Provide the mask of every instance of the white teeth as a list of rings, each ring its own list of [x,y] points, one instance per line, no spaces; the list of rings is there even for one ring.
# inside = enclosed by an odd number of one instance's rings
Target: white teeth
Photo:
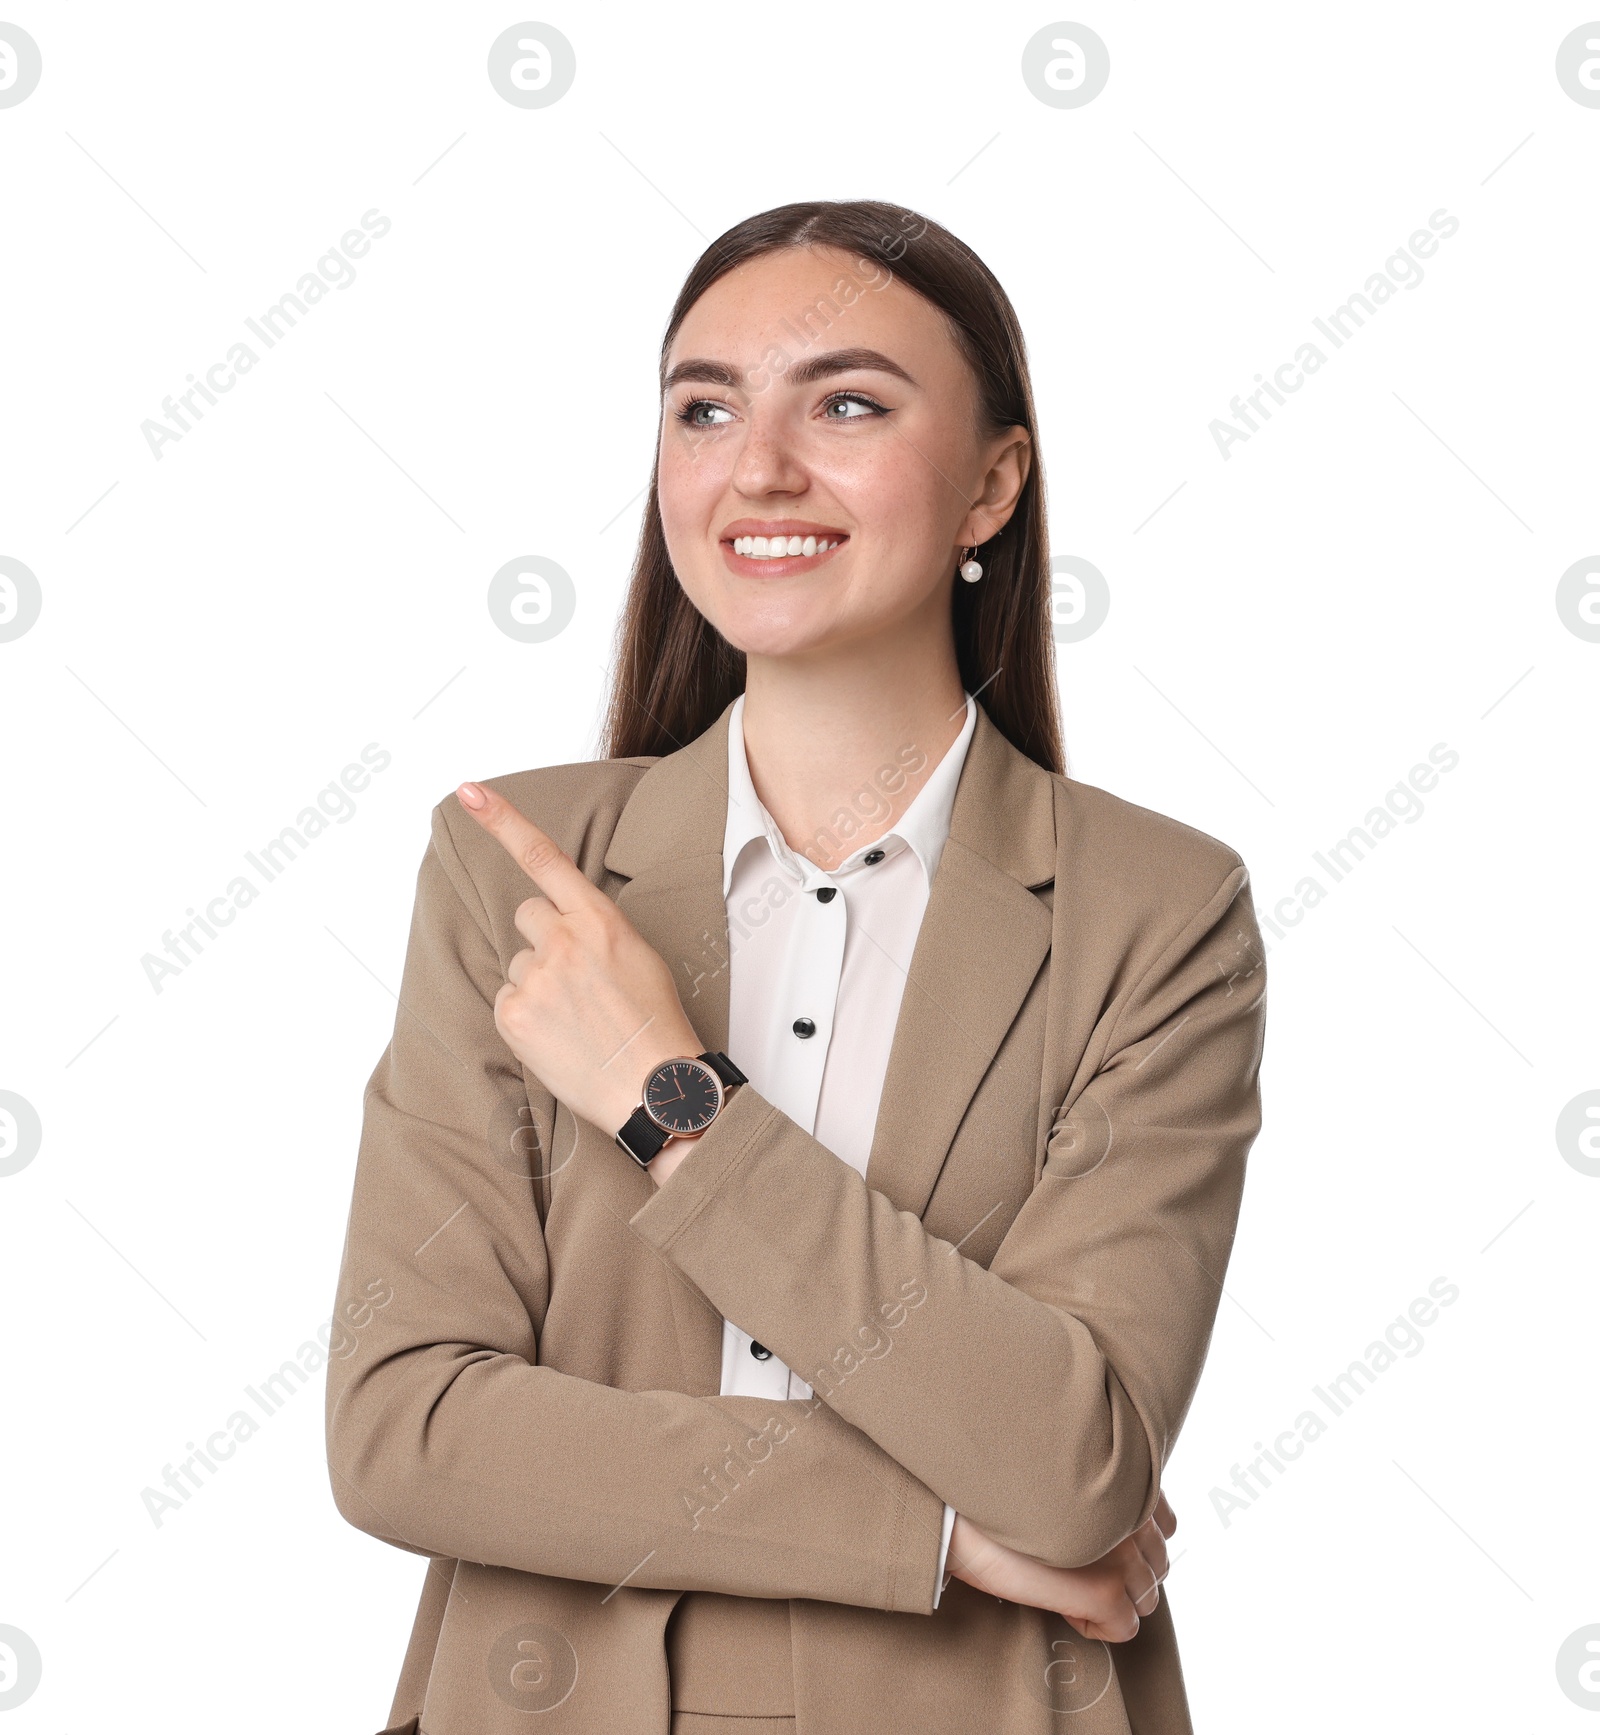
[[[808,557],[825,552],[838,545],[836,540],[812,536],[789,535],[772,537],[748,536],[735,538],[733,544],[736,553],[747,558],[766,559],[800,556]]]

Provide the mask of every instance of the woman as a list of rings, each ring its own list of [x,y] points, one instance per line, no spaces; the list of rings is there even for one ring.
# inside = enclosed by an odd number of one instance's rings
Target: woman
[[[512,1729],[735,1735],[986,1732],[1165,1735],[1190,1728],[1170,1617],[1159,1591],[1173,1519],[1158,1484],[1203,1365],[1258,1119],[1265,973],[1244,863],[1224,843],[1061,774],[1042,479],[1021,332],[999,283],[953,235],[895,205],[793,204],[742,222],[707,249],[681,292],[664,339],[659,453],[619,647],[604,759],[468,783],[433,811],[394,1034],[368,1086],[328,1391],[328,1456],[339,1511],[367,1532],[431,1559],[389,1724],[425,1735],[494,1735]]]

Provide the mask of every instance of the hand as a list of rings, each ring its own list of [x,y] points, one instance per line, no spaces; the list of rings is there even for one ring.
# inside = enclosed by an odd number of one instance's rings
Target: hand
[[[1164,1539],[1174,1532],[1177,1520],[1163,1493],[1150,1520],[1099,1560],[1079,1569],[1054,1568],[991,1540],[958,1513],[954,1519],[946,1565],[953,1575],[991,1595],[1028,1606],[1056,1611],[1085,1638],[1122,1643],[1138,1634],[1141,1616],[1151,1614],[1159,1604],[1159,1586],[1169,1569]]]
[[[562,1103],[612,1136],[638,1105],[644,1078],[663,1060],[704,1050],[681,1005],[670,969],[619,908],[552,839],[495,792],[466,782],[457,793],[465,810],[505,848],[541,893],[517,906],[514,924],[531,946],[515,954],[494,1003],[494,1024],[510,1049]]]

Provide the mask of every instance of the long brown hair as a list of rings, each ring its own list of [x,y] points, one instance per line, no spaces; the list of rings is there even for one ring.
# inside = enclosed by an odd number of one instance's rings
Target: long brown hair
[[[990,431],[1021,425],[1034,440],[1029,472],[1010,523],[978,550],[985,574],[977,584],[953,583],[952,622],[961,680],[1015,747],[1050,771],[1063,771],[1051,611],[1043,478],[1024,340],[1013,306],[997,279],[974,252],[940,224],[904,207],[880,201],[814,201],[785,205],[747,218],[714,241],[697,260],[677,297],[661,346],[662,380],[670,347],[686,314],[708,288],[743,262],[787,247],[824,244],[850,252],[877,274],[889,271],[945,314],[978,382],[980,410]],[[745,687],[745,658],[695,609],[672,568],[660,519],[657,469],[654,465],[627,601],[618,625],[602,756],[616,758],[668,754],[701,734]],[[818,305],[824,324],[831,297]]]

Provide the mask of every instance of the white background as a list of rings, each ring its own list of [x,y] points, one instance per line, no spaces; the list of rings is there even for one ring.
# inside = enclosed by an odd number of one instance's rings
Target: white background
[[[384,1722],[424,1567],[340,1520],[324,1469],[320,1375],[158,1527],[142,1499],[331,1313],[366,1078],[387,1040],[429,809],[462,779],[591,757],[654,442],[656,348],[674,292],[703,245],[744,216],[798,198],[868,196],[916,206],[975,246],[1013,296],[1031,345],[1055,551],[1094,562],[1112,592],[1106,625],[1059,658],[1070,773],[1219,836],[1245,856],[1263,923],[1309,872],[1331,889],[1270,951],[1264,1118],[1209,1364],[1165,1484],[1180,1518],[1170,1592],[1198,1731],[1596,1728],[1556,1685],[1561,1642],[1600,1617],[1593,1531],[1595,1180],[1561,1159],[1559,1111],[1600,1082],[1595,1001],[1596,696],[1600,654],[1557,616],[1557,578],[1597,549],[1596,186],[1600,117],[1557,84],[1556,47],[1587,15],[1558,5],[1029,8],[1003,2],[965,10],[616,4],[529,14],[481,5],[12,8],[44,56],[38,90],[0,116],[4,332],[0,550],[38,576],[43,614],[0,653],[1,1082],[42,1117],[39,1157],[0,1183],[0,1299],[9,1327],[0,1616],[39,1645],[45,1678],[6,1735],[94,1728],[373,1731]],[[393,222],[357,271],[158,461],[140,429],[374,207]],[[393,759],[338,823],[158,995],[140,964],[374,741]],[[1270,422],[1223,460],[1208,429],[1442,208],[1460,229]],[[1255,1504],[1222,1520],[1213,1494],[1441,1276],[1460,1296]],[[490,575],[525,553],[559,561],[577,584],[577,618],[555,643],[517,644],[488,615]],[[504,102],[485,73],[489,42],[526,17],[557,25],[578,54],[571,92],[543,111]],[[1058,18],[1092,25],[1112,56],[1105,92],[1076,111],[1042,105],[1021,81],[1022,45]],[[1336,884],[1314,864],[1439,744],[1460,756],[1410,820]]]

